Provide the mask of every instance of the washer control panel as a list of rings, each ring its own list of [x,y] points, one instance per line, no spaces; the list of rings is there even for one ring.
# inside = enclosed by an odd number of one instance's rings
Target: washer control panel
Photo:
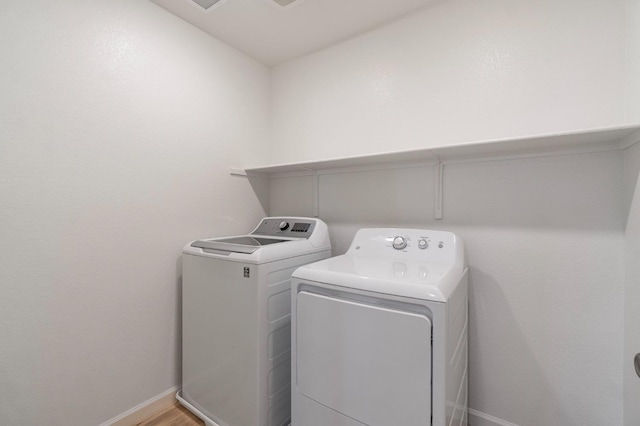
[[[281,221],[279,225],[279,229],[282,231],[284,231],[288,229],[290,225],[289,222],[285,221]]]
[[[312,234],[316,224],[315,220],[309,219],[282,217],[275,217],[271,218],[265,218],[260,224],[252,233],[258,235],[284,237],[309,238]]]

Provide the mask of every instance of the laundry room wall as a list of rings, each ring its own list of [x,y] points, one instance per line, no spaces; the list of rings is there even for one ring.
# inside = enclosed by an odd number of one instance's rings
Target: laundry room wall
[[[435,2],[420,12],[340,44],[307,56],[287,62],[273,69],[271,162],[280,163],[475,141],[619,125],[624,121],[625,23],[626,0],[504,1],[447,0]]]
[[[638,260],[640,256],[640,188],[639,180],[640,164],[640,144],[636,144],[625,150],[625,199],[624,210],[626,221],[625,247],[626,251],[625,274],[625,321],[623,370],[624,378],[624,426],[635,426],[640,424],[640,379],[636,373],[632,363],[634,355],[640,352],[640,264]],[[627,0],[627,34],[626,103],[627,121],[632,122],[640,122],[640,65],[640,0]]]
[[[627,21],[626,25],[627,31],[626,37],[627,45],[627,56],[626,78],[625,77],[626,85],[625,93],[627,102],[626,106],[627,116],[627,121],[634,123],[640,122],[640,78],[637,77],[640,75],[640,0],[628,0],[627,3],[626,17]]]
[[[247,179],[229,176],[229,166],[264,161],[267,149],[269,69],[215,40],[146,0],[0,1],[0,219],[1,296],[0,301],[0,425],[98,425],[151,398],[176,387],[180,380],[180,258],[182,246],[192,239],[246,232],[266,213],[266,186],[252,188]]]
[[[443,220],[434,220],[434,166],[426,163],[323,171],[317,176],[319,217],[328,222],[335,254],[344,253],[357,229],[364,227],[412,227],[450,230],[460,235],[465,242],[470,270],[470,302],[469,397],[471,426],[579,426],[622,425],[622,360],[624,287],[623,279],[624,235],[622,219],[622,157],[619,151],[545,157],[502,159],[448,163],[444,165]],[[313,198],[300,195],[313,193],[313,177],[300,175],[276,175],[270,180],[271,214],[312,215]]]
[[[638,402],[640,398],[640,380],[634,368],[633,361],[635,354],[640,352],[640,213],[640,142],[625,150],[625,162],[624,166],[625,176],[625,216],[626,220],[625,247],[626,254],[625,271],[625,315],[623,368],[624,380],[624,426],[635,426],[640,424],[640,406]]]
[[[459,233],[466,242],[470,268],[470,401],[472,426],[542,426],[623,425],[623,360],[625,227],[622,152],[613,151],[542,157],[446,163],[444,178],[444,220],[434,220],[434,167],[427,164],[325,171],[318,175],[318,211],[332,231],[335,255],[345,251],[357,228],[365,226],[402,226],[445,229]],[[631,25],[626,1],[513,2],[438,1],[420,12],[335,46],[275,67],[272,73],[272,116],[270,146],[271,163],[283,163],[619,125],[639,120],[630,113],[636,98],[628,96],[633,85],[628,54]],[[278,175],[270,180],[270,214],[313,214],[313,176],[301,174]]]

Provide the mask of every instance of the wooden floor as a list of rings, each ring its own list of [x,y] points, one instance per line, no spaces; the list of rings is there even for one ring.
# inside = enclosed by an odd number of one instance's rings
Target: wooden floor
[[[137,426],[204,426],[204,422],[197,417],[181,405],[176,401],[170,406],[154,414],[148,418],[137,424]]]

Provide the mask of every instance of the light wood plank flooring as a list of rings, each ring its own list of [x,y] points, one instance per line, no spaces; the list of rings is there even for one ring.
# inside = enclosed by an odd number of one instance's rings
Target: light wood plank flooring
[[[177,402],[177,401],[168,407],[158,412],[141,422],[136,425],[138,426],[204,426],[204,422],[197,417]]]

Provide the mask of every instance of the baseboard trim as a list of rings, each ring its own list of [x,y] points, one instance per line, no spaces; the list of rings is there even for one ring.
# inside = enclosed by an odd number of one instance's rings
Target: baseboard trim
[[[469,418],[468,421],[469,426],[519,426],[515,424],[498,418],[476,410],[469,408],[468,413]]]
[[[147,418],[154,413],[170,405],[176,401],[175,395],[179,388],[175,386],[147,400],[119,415],[101,424],[100,426],[133,426]],[[468,422],[469,426],[519,426],[516,424],[473,409],[469,408],[468,411],[469,420]]]
[[[148,400],[143,402],[121,414],[101,424],[100,426],[134,426],[154,413],[172,404],[175,400],[175,394],[180,387],[175,386]]]

